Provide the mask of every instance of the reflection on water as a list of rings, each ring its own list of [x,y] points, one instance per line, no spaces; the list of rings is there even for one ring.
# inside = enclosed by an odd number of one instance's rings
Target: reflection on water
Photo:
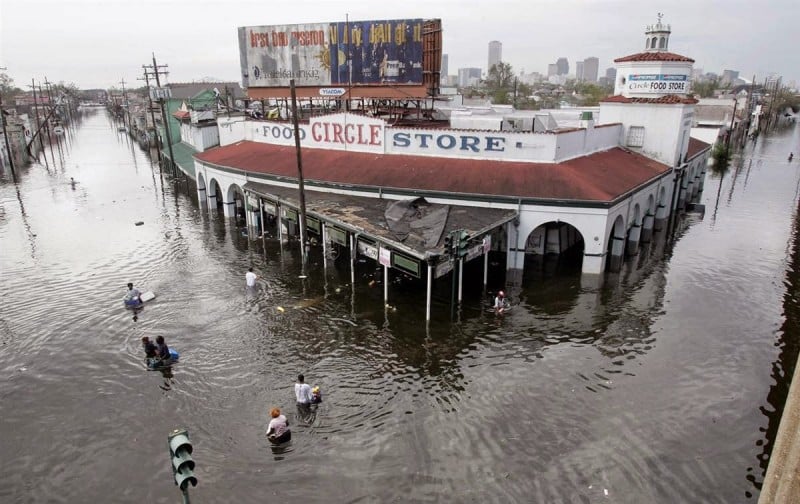
[[[192,182],[169,177],[102,112],[83,116],[49,164],[19,169],[17,185],[4,177],[0,190],[0,287],[6,295],[0,307],[0,453],[0,500],[7,502],[107,500],[109,482],[115,482],[119,502],[172,502],[176,496],[167,459],[166,434],[178,426],[190,430],[200,485],[191,492],[199,501],[261,501],[266,492],[284,500],[317,502],[453,500],[483,502],[735,502],[756,498],[797,344],[794,267],[787,247],[797,199],[798,172],[780,152],[799,138],[796,129],[758,140],[721,178],[708,177],[703,202],[711,210],[704,218],[692,214],[678,222],[673,247],[660,234],[618,273],[599,279],[582,276],[572,262],[547,260],[528,262],[523,287],[510,291],[515,308],[503,317],[487,312],[479,272],[465,290],[465,302],[454,323],[449,320],[450,284],[436,282],[432,324],[425,326],[424,285],[392,282],[389,311],[384,307],[382,275],[369,260],[358,262],[353,286],[347,260],[323,262],[321,250],[313,248],[305,279],[296,243],[282,244],[273,238],[251,241],[214,210],[200,210]],[[166,370],[147,372],[141,356],[141,337],[162,335],[182,354],[179,363]],[[325,392],[325,401],[313,415],[295,412],[293,382],[299,372]],[[288,446],[272,447],[264,435],[270,406],[288,410],[294,438]],[[120,305],[128,281],[158,296],[135,314]],[[257,290],[246,290],[244,274],[251,265],[264,279]],[[502,288],[502,278],[493,269],[489,288]]]

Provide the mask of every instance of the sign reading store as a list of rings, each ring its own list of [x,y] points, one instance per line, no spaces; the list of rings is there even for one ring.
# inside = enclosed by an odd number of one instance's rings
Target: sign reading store
[[[443,155],[457,157],[502,157],[507,148],[507,137],[501,133],[455,131],[451,130],[435,130],[416,128],[386,128],[383,120],[359,115],[342,113],[311,118],[308,124],[299,125],[299,134],[302,145],[306,147],[383,154],[429,155]],[[254,140],[283,145],[294,145],[294,130],[292,124],[259,121],[251,123],[254,130]]]

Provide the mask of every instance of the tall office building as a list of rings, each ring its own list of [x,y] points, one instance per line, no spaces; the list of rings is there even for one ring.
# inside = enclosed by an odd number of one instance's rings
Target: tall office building
[[[481,77],[481,68],[460,68],[458,71],[458,87],[465,87],[476,84],[480,81]]]
[[[569,74],[569,64],[567,58],[561,57],[556,61],[556,65],[558,70],[558,75],[565,75]]]
[[[598,80],[599,62],[598,57],[588,57],[583,62],[583,76],[585,81],[590,82],[595,82]]]
[[[558,73],[558,66],[555,64],[548,64],[547,75],[548,77],[557,75]]]
[[[576,71],[575,76],[577,81],[583,81],[584,79],[584,63],[581,61],[577,61],[576,64]]]
[[[617,71],[615,67],[610,67],[606,69],[605,74],[609,81],[613,83],[616,79],[616,75]]]
[[[739,71],[725,69],[721,77],[721,84],[726,85],[731,85],[735,80],[739,78]]]
[[[442,58],[440,72],[440,85],[447,85],[448,71],[448,54],[442,54]]]
[[[491,41],[488,45],[488,64],[487,71],[492,68],[492,66],[502,61],[502,43],[498,41]]]

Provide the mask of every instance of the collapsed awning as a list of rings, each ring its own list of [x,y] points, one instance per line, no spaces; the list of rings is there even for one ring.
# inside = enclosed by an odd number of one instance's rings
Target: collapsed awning
[[[384,246],[410,255],[423,261],[436,256],[445,256],[444,239],[452,230],[464,230],[472,237],[480,237],[494,229],[514,219],[518,214],[517,210],[437,204],[429,202],[422,197],[405,200],[393,200],[305,190],[306,211],[309,219],[318,219],[337,228],[358,234]],[[244,184],[245,191],[277,204],[299,210],[299,194],[297,189],[253,182]]]

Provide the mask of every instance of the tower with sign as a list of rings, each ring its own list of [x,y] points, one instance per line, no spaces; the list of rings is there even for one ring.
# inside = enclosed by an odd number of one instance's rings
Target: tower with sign
[[[685,160],[694,110],[694,104],[698,103],[691,95],[690,82],[694,59],[669,51],[670,25],[662,23],[662,14],[658,13],[658,23],[647,26],[645,30],[644,51],[615,59],[616,75],[614,96],[604,99],[600,105],[600,120],[602,124],[619,123],[624,124],[622,146],[677,168]]]

